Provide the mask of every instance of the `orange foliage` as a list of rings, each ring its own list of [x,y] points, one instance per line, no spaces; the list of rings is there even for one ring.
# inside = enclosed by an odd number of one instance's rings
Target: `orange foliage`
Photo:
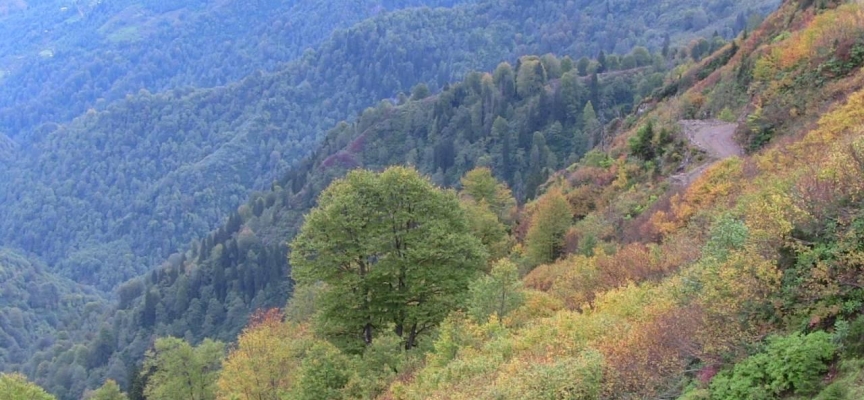
[[[624,243],[631,243],[635,242],[648,243],[658,243],[662,237],[661,233],[651,220],[657,212],[662,212],[667,215],[672,211],[672,199],[678,195],[679,200],[684,189],[675,187],[669,190],[636,218],[626,224],[623,230],[623,234],[622,239]]]
[[[543,291],[548,291],[552,286],[557,278],[565,274],[568,267],[565,263],[567,261],[560,261],[552,264],[541,265],[535,268],[524,277],[523,280],[525,287],[536,290]]]
[[[665,239],[661,247],[655,247],[652,256],[657,269],[663,271],[673,271],[683,266],[688,265],[697,260],[701,254],[701,248],[704,243],[703,237],[706,233],[698,231],[704,227],[697,226],[691,228],[689,227]]]
[[[597,199],[601,192],[596,187],[588,186],[580,186],[567,193],[566,197],[571,206],[575,218],[579,219],[583,218],[597,209]]]
[[[584,166],[577,169],[567,176],[567,182],[573,187],[584,185],[592,185],[604,187],[609,185],[614,181],[616,176],[614,172],[609,169],[596,167]]]
[[[851,41],[864,30],[864,12],[858,4],[847,4],[836,9],[823,12],[811,20],[805,29],[797,31],[786,39],[770,47],[762,57],[758,60],[753,74],[758,80],[767,81],[775,78],[778,72],[791,69],[806,61],[815,61],[822,57],[827,56],[834,48],[835,43],[845,43]]]
[[[621,340],[600,341],[599,350],[603,353],[606,363],[604,392],[611,397],[623,393],[635,394],[637,398],[656,398],[664,387],[668,387],[670,377],[680,376],[691,359],[697,357],[701,352],[700,346],[694,339],[702,323],[700,312],[697,307],[687,307],[667,311],[645,322],[633,325]]]
[[[610,256],[602,255],[598,256],[596,262],[599,273],[599,278],[605,288],[612,288],[622,286],[629,282],[639,282],[647,279],[661,272],[650,256],[648,247],[639,243],[633,243],[622,248],[614,255]]]
[[[655,230],[664,236],[680,230],[700,210],[709,208],[719,200],[732,194],[741,179],[743,162],[737,158],[731,158],[718,163],[708,168],[686,191],[683,196],[676,195],[671,198],[671,212],[658,211],[649,219]]]

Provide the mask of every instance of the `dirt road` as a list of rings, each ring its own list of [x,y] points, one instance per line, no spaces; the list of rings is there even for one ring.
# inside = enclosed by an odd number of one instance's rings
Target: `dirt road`
[[[713,158],[718,159],[724,159],[730,157],[744,155],[741,147],[734,141],[733,136],[738,124],[724,122],[717,120],[683,120],[679,122],[689,140],[694,144],[708,153]]]
[[[717,120],[683,120],[679,122],[683,129],[686,136],[693,144],[706,152],[710,158],[709,162],[691,171],[672,176],[671,181],[686,186],[691,183],[715,162],[729,157],[740,156],[744,154],[742,148],[735,142],[733,138],[737,125]]]

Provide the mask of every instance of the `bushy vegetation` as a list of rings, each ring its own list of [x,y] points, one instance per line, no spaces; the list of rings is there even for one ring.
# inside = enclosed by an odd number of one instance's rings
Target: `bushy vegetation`
[[[817,392],[824,373],[828,370],[828,363],[833,359],[836,349],[829,334],[821,331],[805,335],[794,334],[786,337],[771,337],[765,350],[736,364],[733,370],[724,372],[715,377],[710,385],[711,398],[723,400],[748,398],[753,399],[777,398],[784,394],[811,395]]]

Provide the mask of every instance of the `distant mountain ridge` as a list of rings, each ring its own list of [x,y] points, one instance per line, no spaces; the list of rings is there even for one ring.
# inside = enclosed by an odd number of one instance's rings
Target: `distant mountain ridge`
[[[73,4],[62,1],[41,2],[0,21],[0,37],[11,39],[0,46],[0,127],[14,137],[45,122],[65,122],[91,108],[102,109],[108,104],[143,89],[154,92],[187,86],[210,87],[232,83],[257,70],[273,71],[323,41],[336,29],[343,29],[383,11],[422,6],[450,6],[475,0],[367,0],[347,2],[341,1],[215,1],[189,0],[169,1],[107,0]]]

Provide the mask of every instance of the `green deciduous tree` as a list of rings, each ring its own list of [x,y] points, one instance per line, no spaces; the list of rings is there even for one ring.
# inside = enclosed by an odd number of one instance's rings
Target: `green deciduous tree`
[[[477,202],[470,198],[466,198],[461,201],[461,205],[463,209],[472,234],[480,240],[486,248],[492,259],[506,256],[510,245],[510,238],[507,232],[507,228],[496,216],[485,201]]]
[[[14,373],[12,374],[0,374],[0,396],[4,400],[54,400],[55,398],[36,385],[30,382],[21,374]]]
[[[292,322],[299,323],[309,322],[316,312],[316,305],[319,295],[324,288],[322,284],[317,283],[316,284],[295,286],[293,292],[289,301],[285,308],[285,319]]]
[[[342,392],[351,379],[351,360],[332,345],[326,342],[319,342],[310,349],[298,372],[299,378],[295,390],[288,398],[292,400],[314,400],[323,399],[338,400],[346,397]]]
[[[225,347],[223,343],[206,339],[197,347],[193,347],[181,339],[168,337],[157,339],[152,350],[148,351],[144,364],[144,371],[152,370],[145,391],[145,395],[148,400],[211,400],[215,398],[214,385],[219,373],[221,360],[224,354]]]
[[[589,139],[589,148],[593,147],[598,142],[602,127],[591,101],[588,101],[583,109],[582,116],[582,120],[584,128],[583,130],[585,134]]]
[[[503,259],[496,262],[490,274],[482,277],[471,284],[470,291],[470,298],[468,312],[478,323],[483,323],[493,314],[497,315],[499,320],[505,317],[508,313],[521,305],[524,299],[523,287],[519,275],[517,266],[509,260]]]
[[[546,83],[547,78],[547,74],[543,65],[538,57],[534,56],[521,57],[517,70],[516,83],[517,94],[524,99],[538,94],[543,88]]]
[[[589,69],[591,62],[589,58],[582,56],[577,62],[576,66],[578,74],[583,77],[588,75]]]
[[[418,336],[432,329],[452,310],[462,305],[468,285],[485,264],[486,254],[480,241],[471,234],[454,192],[440,190],[415,170],[402,167],[392,167],[380,173],[358,170],[335,182],[319,196],[319,206],[310,212],[301,231],[291,244],[292,252],[290,256],[293,277],[300,285],[324,282],[328,287],[320,296],[318,320],[319,332],[344,349],[359,352],[383,330],[392,328],[409,350],[416,345]]]
[[[512,214],[516,206],[516,201],[507,185],[498,181],[492,174],[491,168],[477,168],[465,174],[461,181],[462,187],[461,195],[464,197],[469,197],[478,203],[485,202],[503,224],[512,222]]]
[[[510,64],[505,62],[498,65],[493,74],[493,82],[500,91],[502,95],[508,98],[515,96],[516,90],[515,74]]]
[[[416,85],[412,88],[411,97],[412,100],[421,100],[429,97],[431,93],[427,85],[422,83]]]
[[[548,193],[539,200],[531,220],[531,225],[526,237],[527,254],[532,262],[536,265],[552,262],[562,254],[564,237],[572,222],[572,214],[568,201],[559,189],[555,188]]]
[[[109,380],[104,383],[102,387],[90,393],[89,396],[84,396],[88,400],[127,400],[127,396],[121,392],[119,385],[113,380]]]

